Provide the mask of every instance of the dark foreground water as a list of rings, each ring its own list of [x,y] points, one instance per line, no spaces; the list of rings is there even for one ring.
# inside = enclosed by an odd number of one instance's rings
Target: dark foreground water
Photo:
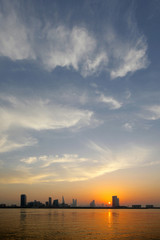
[[[98,209],[0,209],[0,239],[3,240],[10,239],[17,240],[21,239],[26,240],[30,239],[37,240],[52,240],[56,239],[60,240],[79,240],[88,239],[92,240],[96,239],[117,240],[115,239],[124,240],[126,239],[131,240],[160,240],[160,210],[156,209],[150,210],[130,210],[122,209],[118,210]]]

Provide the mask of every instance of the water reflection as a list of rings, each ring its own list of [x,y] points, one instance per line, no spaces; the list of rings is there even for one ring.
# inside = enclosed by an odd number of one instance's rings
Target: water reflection
[[[25,222],[26,218],[26,213],[25,209],[23,210],[21,210],[20,213],[20,221],[21,223]]]
[[[160,210],[119,210],[111,209],[107,210],[85,209],[4,209],[0,209],[0,240],[11,239],[18,240],[22,239],[31,240],[29,239],[40,240],[44,239],[49,240],[66,240],[97,239],[95,240],[103,239],[110,240],[117,239],[122,240],[126,239],[135,240],[142,240],[159,239],[160,233]]]
[[[111,223],[112,221],[111,216],[112,218],[111,214],[112,215],[111,211],[109,210],[107,215],[108,217],[108,226],[111,227]]]
[[[19,234],[20,239],[26,239],[26,224],[27,218],[26,220],[27,214],[25,209],[21,209],[20,212],[20,224],[19,222],[20,227],[19,228],[20,230],[18,236]]]
[[[107,217],[108,227],[111,228],[113,224],[114,226],[115,224],[116,223],[120,220],[118,219],[119,217],[119,212],[117,211],[111,210],[109,209],[107,213]]]

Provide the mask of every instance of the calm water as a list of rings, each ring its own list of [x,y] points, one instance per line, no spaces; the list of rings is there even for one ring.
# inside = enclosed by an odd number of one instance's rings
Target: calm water
[[[17,240],[21,239],[25,240],[32,239],[37,240],[46,239],[52,240],[56,239],[67,240],[79,240],[88,239],[92,240],[96,239],[107,240],[114,239],[125,240],[123,239],[136,240],[160,240],[160,210],[123,210],[93,209],[95,210],[89,209],[0,209],[0,239],[3,240],[10,239]]]

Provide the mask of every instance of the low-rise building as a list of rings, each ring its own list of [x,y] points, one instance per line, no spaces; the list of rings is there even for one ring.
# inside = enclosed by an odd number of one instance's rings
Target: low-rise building
[[[141,207],[141,205],[132,205],[132,208],[136,209],[140,209]]]

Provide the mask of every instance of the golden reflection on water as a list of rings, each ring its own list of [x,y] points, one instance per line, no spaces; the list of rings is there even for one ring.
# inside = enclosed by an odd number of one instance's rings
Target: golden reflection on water
[[[110,228],[111,222],[111,211],[109,209],[108,214],[108,224]]]
[[[0,209],[0,239],[3,240],[7,239],[17,240],[21,239],[26,240],[38,240],[47,239],[51,240],[58,239],[65,240],[100,239],[113,240],[117,239],[122,240],[126,239],[133,240],[156,240],[160,239],[160,210],[147,210],[107,209]]]

